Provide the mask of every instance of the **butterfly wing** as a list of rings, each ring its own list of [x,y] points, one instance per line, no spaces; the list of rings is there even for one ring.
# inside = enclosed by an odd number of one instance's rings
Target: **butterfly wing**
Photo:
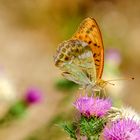
[[[65,78],[78,84],[85,88],[89,86],[89,85],[93,85],[92,84],[90,80],[86,74],[86,73],[81,70],[80,67],[79,68],[76,64],[70,63],[72,64],[66,63],[65,63],[63,68],[64,72],[62,74]]]
[[[75,82],[85,87],[89,85],[94,85],[93,81],[95,81],[96,77],[94,73],[96,73],[94,61],[91,49],[90,48],[87,43],[84,42],[79,40],[69,40],[60,44],[57,51],[55,58],[55,65],[59,67],[63,72],[63,76],[67,79]]]
[[[86,18],[81,24],[76,32],[72,38],[73,39],[78,39],[87,43],[88,43],[88,44],[92,51],[93,56],[96,69],[96,75],[97,79],[101,79],[102,74],[103,70],[104,62],[104,50],[102,38],[100,30],[96,22],[93,18]]]

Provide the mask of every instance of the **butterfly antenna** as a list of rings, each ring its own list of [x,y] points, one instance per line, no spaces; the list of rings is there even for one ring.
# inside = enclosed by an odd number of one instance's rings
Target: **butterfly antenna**
[[[115,81],[128,80],[134,80],[136,78],[133,77],[129,77],[131,78],[122,78],[110,80],[107,80],[106,82],[111,85],[115,86],[115,84],[114,83],[110,83],[110,81]]]
[[[107,83],[113,86],[115,86],[115,84],[109,82]]]
[[[115,81],[128,80],[134,80],[136,78],[132,77],[128,77],[130,78],[122,78],[110,80],[106,80],[110,82],[111,81]]]
[[[113,86],[115,86],[115,84],[113,83],[111,83],[107,81],[107,83]]]

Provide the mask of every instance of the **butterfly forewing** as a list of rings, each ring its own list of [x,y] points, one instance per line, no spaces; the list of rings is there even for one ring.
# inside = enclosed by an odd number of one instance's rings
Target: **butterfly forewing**
[[[97,79],[101,79],[102,74],[103,70],[104,60],[104,51],[102,38],[99,27],[98,26],[95,20],[91,18],[86,18],[81,24],[80,26],[72,38],[73,39],[78,39],[83,41],[87,43],[88,43],[88,44],[92,51],[93,56],[96,69],[96,75]]]

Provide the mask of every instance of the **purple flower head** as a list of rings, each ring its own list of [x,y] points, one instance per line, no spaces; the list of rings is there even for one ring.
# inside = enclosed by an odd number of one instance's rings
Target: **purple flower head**
[[[42,92],[38,89],[34,87],[32,87],[28,89],[27,88],[25,100],[30,104],[37,103],[41,101],[42,97]]]
[[[140,140],[140,124],[131,119],[123,119],[112,123],[111,126],[106,126],[104,130],[103,135],[105,140]]]
[[[118,66],[121,62],[121,56],[118,50],[116,49],[109,49],[106,54],[107,54],[106,57],[106,59],[113,63],[117,64]]]
[[[93,97],[84,96],[79,98],[75,101],[74,106],[75,106],[77,110],[79,110],[80,113],[87,116],[87,117],[94,116],[103,117],[111,107],[111,101],[108,99],[93,98]]]

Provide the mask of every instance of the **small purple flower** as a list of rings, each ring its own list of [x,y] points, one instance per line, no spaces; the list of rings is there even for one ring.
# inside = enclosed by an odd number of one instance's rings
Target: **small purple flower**
[[[32,87],[28,89],[27,88],[25,100],[30,104],[35,103],[39,103],[37,102],[41,101],[42,97],[42,92],[38,89],[34,87]]]
[[[140,140],[140,124],[131,119],[123,119],[112,123],[110,126],[106,126],[104,130],[103,135],[105,140]]]
[[[79,110],[80,113],[87,116],[87,117],[94,116],[103,117],[111,107],[111,101],[108,99],[93,98],[93,97],[84,96],[79,98],[75,101],[74,106],[75,106],[77,110]]]

